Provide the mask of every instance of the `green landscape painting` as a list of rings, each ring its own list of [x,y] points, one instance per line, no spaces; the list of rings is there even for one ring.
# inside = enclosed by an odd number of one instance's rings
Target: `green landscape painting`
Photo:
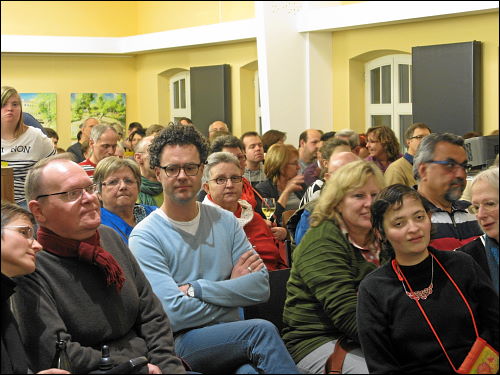
[[[35,117],[40,122],[43,127],[48,127],[57,130],[56,117],[56,93],[19,93],[22,101],[22,111],[29,113]]]
[[[90,117],[94,117],[102,124],[120,124],[125,130],[126,120],[126,94],[122,93],[72,93],[70,98],[71,106],[71,133],[72,139],[76,139],[77,134],[83,121]]]

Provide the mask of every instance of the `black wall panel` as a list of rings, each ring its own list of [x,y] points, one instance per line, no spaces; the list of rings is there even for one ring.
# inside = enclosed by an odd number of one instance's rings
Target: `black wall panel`
[[[482,126],[480,117],[481,105],[480,87],[481,77],[481,43],[477,41],[469,42],[416,47],[412,48],[413,122],[423,122],[430,126],[434,132],[449,132],[460,135],[473,131],[481,131]]]
[[[214,121],[219,120],[227,123],[231,132],[231,117],[230,66],[226,64],[222,65],[195,67],[190,68],[191,107],[191,118],[194,124],[204,135],[208,135],[208,126]]]

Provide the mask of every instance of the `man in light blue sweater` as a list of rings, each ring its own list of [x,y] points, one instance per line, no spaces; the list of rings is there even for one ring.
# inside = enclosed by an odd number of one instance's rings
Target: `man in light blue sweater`
[[[164,200],[163,205],[135,227],[129,238],[129,245],[168,315],[174,332],[176,353],[186,361],[194,371],[206,373],[298,373],[294,363],[283,343],[275,326],[264,320],[240,320],[240,307],[265,302],[269,297],[268,273],[260,257],[253,249],[232,213],[197,202],[197,195],[201,186],[201,178],[208,151],[208,145],[204,137],[193,127],[172,125],[156,136],[150,147],[150,164],[163,186]]]

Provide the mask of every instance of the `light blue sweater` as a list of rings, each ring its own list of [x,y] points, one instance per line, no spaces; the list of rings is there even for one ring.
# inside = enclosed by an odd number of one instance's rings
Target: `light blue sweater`
[[[243,231],[232,213],[218,208],[201,204],[199,227],[194,236],[173,226],[157,209],[135,227],[129,238],[129,246],[167,313],[174,332],[190,328],[206,326],[212,324],[239,320],[239,307],[252,305],[267,301],[269,294],[268,274],[266,269],[230,280],[232,269],[242,254],[252,248]],[[192,284],[195,290],[195,297],[191,298],[184,295],[177,287],[187,283]]]

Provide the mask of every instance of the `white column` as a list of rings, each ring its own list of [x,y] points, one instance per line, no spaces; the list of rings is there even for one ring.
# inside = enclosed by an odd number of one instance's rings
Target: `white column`
[[[332,36],[332,32],[319,32],[315,33],[306,33],[306,51],[305,55],[306,61],[306,110],[307,128],[321,129],[326,132],[333,130],[333,89]]]
[[[332,92],[332,38],[330,32],[316,33],[298,33],[298,17],[304,2],[255,1],[255,8],[258,28],[257,33],[258,65],[261,103],[262,131],[276,129],[287,132],[287,142],[298,147],[299,134],[306,129],[313,128],[328,131],[333,129]]]

